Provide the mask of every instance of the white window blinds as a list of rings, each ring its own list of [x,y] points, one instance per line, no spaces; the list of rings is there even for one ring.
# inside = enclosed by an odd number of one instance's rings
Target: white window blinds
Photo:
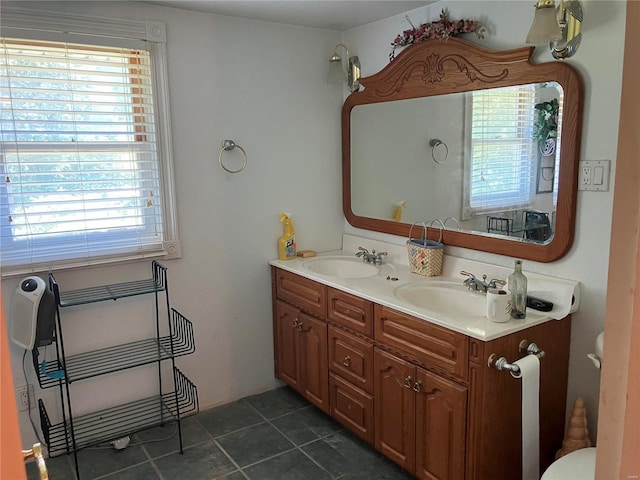
[[[150,53],[144,50],[25,40],[0,39],[0,164],[1,176],[0,247],[2,265],[39,265],[47,267],[57,263],[90,263],[96,259],[162,251],[163,233],[162,197],[156,138]]]
[[[532,126],[534,122],[535,84],[480,91],[472,93],[467,105],[471,107],[471,137],[469,169],[468,202],[462,217],[469,218],[476,214],[488,213],[528,205],[531,194],[532,176],[535,171],[535,141],[532,135]]]

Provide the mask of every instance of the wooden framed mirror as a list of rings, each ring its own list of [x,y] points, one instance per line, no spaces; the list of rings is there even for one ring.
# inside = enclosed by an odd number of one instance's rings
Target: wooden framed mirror
[[[560,62],[533,64],[530,59],[534,47],[502,51],[491,51],[457,38],[429,40],[408,47],[380,72],[360,80],[364,89],[347,96],[342,112],[343,186],[343,209],[348,222],[355,227],[407,237],[414,221],[430,223],[429,238],[438,239],[440,232],[438,219],[447,222],[441,237],[445,244],[542,262],[550,262],[561,258],[571,248],[574,232],[584,89],[579,73],[568,64]],[[540,127],[544,118],[558,121],[545,130]]]

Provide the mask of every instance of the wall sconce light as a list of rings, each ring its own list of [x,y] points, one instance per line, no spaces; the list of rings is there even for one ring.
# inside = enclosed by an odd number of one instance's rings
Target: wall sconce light
[[[347,47],[342,44],[337,44],[329,61],[330,63],[327,81],[330,83],[347,83],[348,88],[352,92],[358,91],[360,87],[359,81],[360,77],[360,63],[357,56],[350,56]],[[343,65],[342,57],[339,55],[338,50],[341,46],[345,51],[345,57],[347,61],[347,66]]]
[[[564,59],[573,56],[579,47],[581,40],[581,25],[583,18],[582,6],[578,0],[560,0],[559,5],[556,9],[555,0],[538,0],[536,7],[534,19],[526,39],[526,44],[539,44],[549,42],[550,50],[555,59]]]

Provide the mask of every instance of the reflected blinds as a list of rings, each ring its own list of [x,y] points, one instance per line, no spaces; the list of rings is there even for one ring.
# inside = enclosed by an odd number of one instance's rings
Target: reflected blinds
[[[56,262],[75,260],[91,263],[94,259],[162,250],[163,223],[152,89],[152,75],[149,51],[51,42],[0,39],[0,166],[2,177],[0,184],[0,252],[3,265],[50,265]]]
[[[472,93],[472,116],[470,190],[469,205],[473,211],[491,212],[511,207],[526,206],[531,195],[532,177],[535,171],[535,141],[532,135],[532,126],[535,120],[534,111],[536,100],[536,84],[474,92]]]

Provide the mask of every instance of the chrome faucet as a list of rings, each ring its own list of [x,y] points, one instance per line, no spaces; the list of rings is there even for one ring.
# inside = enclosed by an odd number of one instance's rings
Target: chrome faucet
[[[362,257],[364,263],[371,263],[375,265],[382,265],[383,261],[382,257],[387,255],[387,252],[378,252],[377,254],[375,250],[373,250],[370,252],[366,249],[362,247],[358,247],[358,251],[355,255],[358,257]]]
[[[468,276],[463,283],[469,290],[477,292],[486,293],[488,289],[498,288],[502,286],[506,285],[506,281],[497,279],[492,279],[488,282],[486,282],[487,275],[482,275],[482,280],[480,280],[473,274],[462,270],[459,274]]]

